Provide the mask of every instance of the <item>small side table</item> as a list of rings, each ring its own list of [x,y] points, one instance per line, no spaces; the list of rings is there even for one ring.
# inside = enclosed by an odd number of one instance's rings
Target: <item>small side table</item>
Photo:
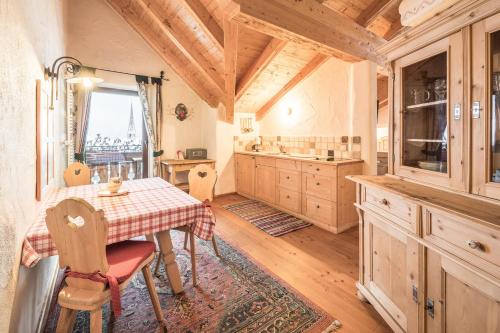
[[[161,160],[162,177],[170,183],[185,191],[189,191],[189,184],[183,183],[177,184],[176,175],[177,177],[177,172],[188,171],[194,167],[199,164],[206,164],[210,166],[215,169],[215,160],[206,159],[202,160],[183,160],[171,159]]]

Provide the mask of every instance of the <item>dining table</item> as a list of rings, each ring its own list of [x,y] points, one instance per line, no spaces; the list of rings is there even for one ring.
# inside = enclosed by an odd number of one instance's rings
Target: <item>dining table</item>
[[[155,235],[164,258],[165,270],[173,292],[177,294],[183,291],[180,273],[176,261],[170,234],[171,229],[183,226],[189,225],[195,235],[204,240],[210,240],[213,235],[215,220],[209,208],[202,202],[198,200],[164,180],[158,177],[124,181],[122,187],[127,193],[119,196],[105,197],[98,194],[107,184],[85,185],[59,188],[50,194],[43,203],[36,222],[29,228],[23,243],[21,262],[25,267],[33,267],[42,259],[51,256],[57,255],[57,250],[48,230],[45,220],[47,209],[56,205],[62,200],[73,197],[80,198],[88,202],[97,210],[102,209],[108,224],[107,245],[145,235],[147,239],[154,240],[153,235]]]

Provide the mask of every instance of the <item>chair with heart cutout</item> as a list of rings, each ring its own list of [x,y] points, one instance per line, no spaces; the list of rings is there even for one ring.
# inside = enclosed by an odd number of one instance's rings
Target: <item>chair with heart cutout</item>
[[[63,177],[65,182],[68,187],[72,186],[87,185],[91,183],[91,172],[89,167],[79,162],[76,162],[69,165],[65,171]]]

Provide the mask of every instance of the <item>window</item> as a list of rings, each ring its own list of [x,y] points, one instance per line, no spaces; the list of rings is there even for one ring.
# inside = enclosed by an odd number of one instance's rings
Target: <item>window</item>
[[[143,154],[144,150],[143,143],[143,126],[142,107],[137,92],[133,91],[109,89],[101,88],[92,93],[85,146],[85,161],[92,169],[92,183],[107,182],[110,177],[120,176],[124,179],[135,179],[143,177]]]

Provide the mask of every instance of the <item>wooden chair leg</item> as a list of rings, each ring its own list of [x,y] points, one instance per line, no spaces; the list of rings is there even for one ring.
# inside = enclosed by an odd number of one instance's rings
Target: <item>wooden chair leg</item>
[[[98,309],[90,312],[90,333],[102,333],[102,309]]]
[[[188,240],[190,233],[186,231],[185,233],[184,242],[184,249],[187,250],[188,250],[187,246]]]
[[[163,331],[166,332],[166,328],[164,318],[163,311],[162,311],[158,296],[151,271],[148,265],[147,265],[142,268],[142,271],[154,309],[156,317]]]
[[[216,238],[214,234],[212,238],[212,243],[214,250],[215,253],[217,257],[220,257],[220,253],[218,249],[217,243],[216,242]]]
[[[154,272],[155,277],[156,276],[158,276],[158,272],[160,264],[161,264],[161,261],[163,254],[161,251],[158,254],[157,261],[156,259],[156,264]]]
[[[197,286],[196,266],[195,244],[195,238],[193,233],[191,232],[189,232],[190,244],[190,250],[192,269],[192,274],[193,286]]]
[[[69,309],[70,308],[61,307],[61,309],[57,325],[56,332],[57,333],[65,333],[72,332],[73,328],[76,318],[77,310]]]

